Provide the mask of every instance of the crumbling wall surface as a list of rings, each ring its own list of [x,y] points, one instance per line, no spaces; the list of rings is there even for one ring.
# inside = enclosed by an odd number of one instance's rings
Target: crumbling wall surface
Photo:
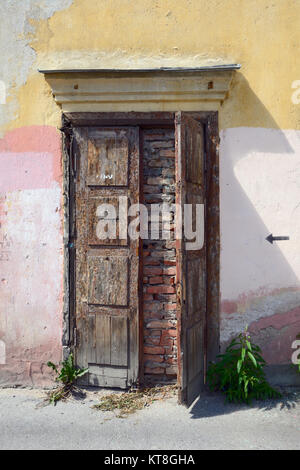
[[[299,195],[300,151],[300,103],[299,84],[300,2],[296,0],[209,0],[113,0],[1,0],[0,57],[0,384],[49,384],[44,363],[49,359],[56,361],[61,357],[63,251],[62,228],[62,176],[60,138],[61,111],[54,100],[49,85],[38,69],[189,67],[239,62],[243,67],[236,74],[229,94],[219,110],[221,135],[220,148],[221,264],[221,347],[248,324],[254,340],[262,345],[265,357],[274,366],[290,366],[291,344],[299,331],[300,283],[299,243],[300,239]],[[270,244],[264,239],[270,234],[290,236],[289,241]],[[155,104],[144,104],[143,111],[156,111]],[[132,111],[132,103],[127,102],[119,111]],[[168,110],[167,99],[162,108]]]
[[[28,77],[35,68],[36,53],[30,43],[35,33],[35,22],[50,18],[55,11],[67,7],[72,3],[68,0],[47,2],[3,0],[0,6],[2,25],[0,31],[0,46],[1,50],[0,79],[3,85],[0,108],[0,191],[0,339],[1,343],[0,366],[0,386],[17,385],[26,386],[46,386],[50,384],[49,370],[45,364],[49,359],[58,362],[61,358],[62,311],[62,237],[61,188],[62,178],[60,133],[53,125],[43,124],[51,120],[51,105],[48,115],[44,115],[29,125],[20,124],[26,117],[39,112],[38,104],[40,91],[36,87],[28,98],[32,105],[27,107],[26,113],[20,113],[18,92],[21,86],[26,86]],[[32,96],[37,96],[36,107],[32,102]]]
[[[11,131],[0,143],[0,179],[1,183],[0,206],[0,263],[1,267],[0,282],[0,337],[6,347],[6,356],[0,369],[0,384],[29,385],[38,384],[42,385],[47,383],[47,371],[44,365],[50,358],[60,360],[61,312],[62,295],[61,286],[62,255],[61,242],[61,218],[60,213],[61,197],[60,140],[56,130],[51,127],[33,127]]]
[[[37,25],[44,19],[47,25],[48,20],[56,11],[68,8],[71,4],[73,0],[45,0],[41,1],[31,0],[1,0],[0,7],[0,15],[2,19],[2,23],[0,31],[0,46],[1,50],[0,73],[0,78],[5,84],[7,96],[5,107],[1,109],[0,116],[0,137],[3,132],[3,130],[10,122],[17,118],[25,118],[19,114],[19,102],[17,94],[21,86],[26,84],[29,74],[36,71],[36,58],[35,43],[37,42],[36,33]]]

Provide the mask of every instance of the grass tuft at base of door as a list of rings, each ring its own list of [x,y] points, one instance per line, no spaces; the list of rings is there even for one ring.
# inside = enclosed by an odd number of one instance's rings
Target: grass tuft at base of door
[[[135,413],[137,411],[149,406],[156,401],[162,400],[168,398],[170,398],[176,394],[177,389],[177,385],[168,385],[164,386],[158,386],[149,388],[134,390],[130,390],[121,394],[115,393],[104,396],[99,404],[94,405],[93,408],[103,411],[110,411],[117,412],[116,416],[119,418],[124,418],[131,414]]]

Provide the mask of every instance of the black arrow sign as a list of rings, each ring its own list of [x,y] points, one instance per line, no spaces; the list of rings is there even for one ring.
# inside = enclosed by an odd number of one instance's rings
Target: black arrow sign
[[[289,240],[289,237],[287,236],[273,236],[273,234],[271,234],[266,238],[267,242],[268,240],[272,245],[274,240],[275,241]]]

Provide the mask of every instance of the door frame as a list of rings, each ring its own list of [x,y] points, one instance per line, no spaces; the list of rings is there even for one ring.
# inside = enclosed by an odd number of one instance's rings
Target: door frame
[[[62,335],[63,357],[67,357],[70,352],[74,351],[76,344],[76,328],[74,310],[74,291],[72,282],[74,259],[74,251],[72,247],[72,235],[74,227],[74,186],[71,182],[71,174],[74,162],[72,147],[72,127],[109,126],[171,127],[175,126],[175,112],[75,112],[62,114],[62,158],[63,180],[63,238],[64,250],[63,257],[64,261],[63,278],[63,330]],[[204,345],[206,353],[205,363],[213,361],[219,352],[220,344],[220,315],[219,311],[220,297],[220,227],[219,178],[219,142],[218,111],[209,112],[185,112],[204,125],[205,135],[206,169],[206,198],[207,202],[205,235],[207,243],[207,261],[206,265],[207,279],[206,323]],[[142,301],[140,297],[139,336],[139,382],[143,381],[143,322]],[[181,374],[180,361],[178,361],[178,367],[177,382],[181,382]],[[180,323],[180,318],[176,320]]]

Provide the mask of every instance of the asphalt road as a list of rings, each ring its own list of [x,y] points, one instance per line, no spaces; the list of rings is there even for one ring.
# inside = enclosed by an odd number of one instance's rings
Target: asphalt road
[[[89,391],[84,399],[72,399],[54,406],[41,406],[45,392],[39,390],[17,389],[1,389],[0,394],[0,449],[78,449],[133,450],[137,449],[156,450],[234,449],[300,449],[300,393],[291,393],[281,401],[256,402],[250,407],[224,404],[223,397],[206,395],[192,405],[190,409],[177,405],[175,397],[157,402],[125,419],[118,418],[111,412],[103,412],[90,408],[93,404],[98,402],[100,392]]]

